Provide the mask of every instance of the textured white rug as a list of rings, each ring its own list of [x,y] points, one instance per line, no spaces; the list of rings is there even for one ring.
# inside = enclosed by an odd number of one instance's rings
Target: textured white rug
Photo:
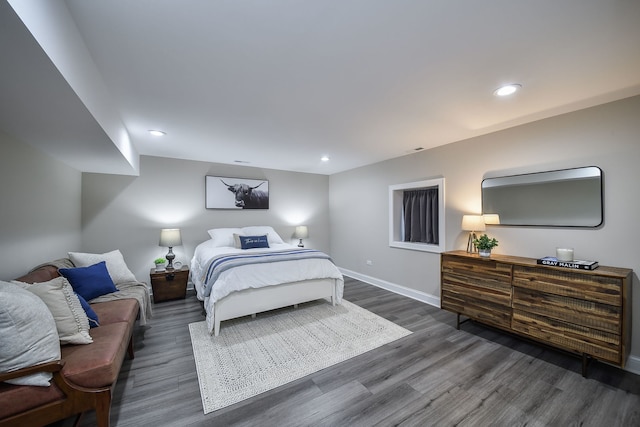
[[[285,384],[408,335],[410,331],[345,300],[341,305],[334,307],[324,300],[300,305],[298,309],[289,308],[260,314],[254,319],[247,317],[223,322],[218,338],[208,334],[205,321],[189,324],[204,412],[206,414]]]

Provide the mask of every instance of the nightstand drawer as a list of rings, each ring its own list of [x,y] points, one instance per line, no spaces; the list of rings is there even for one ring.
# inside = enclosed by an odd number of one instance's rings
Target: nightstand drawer
[[[168,300],[179,299],[184,299],[186,295],[186,290],[189,273],[188,269],[184,268],[180,270],[167,270],[163,272],[157,272],[152,269],[150,274],[153,293],[153,301],[156,303]]]

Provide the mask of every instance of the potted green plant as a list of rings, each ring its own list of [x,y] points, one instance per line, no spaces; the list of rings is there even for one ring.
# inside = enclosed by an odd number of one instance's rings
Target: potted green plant
[[[492,248],[498,246],[498,241],[494,238],[489,238],[487,234],[483,234],[480,238],[473,239],[473,243],[478,250],[480,257],[490,257]]]
[[[166,259],[164,258],[156,258],[154,261],[156,271],[161,271],[165,269],[166,261]]]

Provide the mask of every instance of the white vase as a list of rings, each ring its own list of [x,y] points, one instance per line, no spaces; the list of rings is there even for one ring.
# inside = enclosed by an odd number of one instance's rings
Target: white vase
[[[486,258],[490,257],[491,253],[491,249],[478,249],[478,252],[480,257],[484,257]]]
[[[156,271],[164,271],[165,269],[166,263],[161,263],[163,264],[155,264],[156,266]]]

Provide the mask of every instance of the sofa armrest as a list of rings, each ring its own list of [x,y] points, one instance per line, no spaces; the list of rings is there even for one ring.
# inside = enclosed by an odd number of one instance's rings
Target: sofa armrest
[[[40,372],[56,372],[61,371],[63,367],[65,362],[62,360],[58,360],[56,361],[48,362],[24,368],[9,372],[0,373],[0,382],[2,382],[13,379],[18,378]]]

